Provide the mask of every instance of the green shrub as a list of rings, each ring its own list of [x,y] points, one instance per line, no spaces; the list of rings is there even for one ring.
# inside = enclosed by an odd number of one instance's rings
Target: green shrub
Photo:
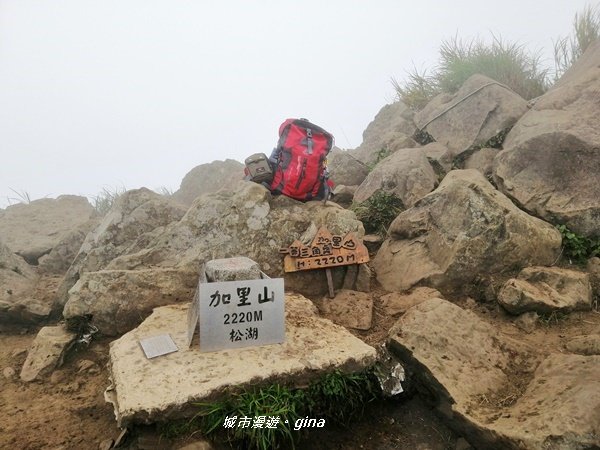
[[[587,259],[591,257],[600,255],[600,237],[594,237],[590,238],[582,236],[572,231],[565,225],[558,225],[557,228],[560,232],[562,237],[562,242],[564,255],[571,260],[577,263],[582,263]]]
[[[375,160],[367,165],[367,167],[371,172],[379,162],[387,157],[391,154],[389,149],[385,147],[383,147],[377,152],[375,156]]]
[[[367,233],[379,234],[385,236],[388,228],[392,221],[405,209],[402,200],[390,193],[380,190],[364,202],[354,205],[351,208],[355,213],[357,217],[363,224]]]
[[[600,6],[592,7],[588,5],[583,11],[575,15],[573,23],[573,31],[571,35],[567,37],[558,39],[554,43],[555,78],[559,78],[585,51],[593,41],[600,39]]]
[[[357,374],[346,374],[339,371],[335,371],[312,383],[305,389],[295,389],[277,384],[235,394],[219,402],[196,404],[200,409],[197,415],[189,421],[170,422],[160,426],[161,434],[168,438],[200,432],[206,435],[214,434],[219,435],[238,447],[263,450],[294,446],[300,431],[295,429],[295,424],[306,417],[335,422],[342,425],[349,425],[349,421],[362,413],[366,404],[380,396],[380,389],[371,369]],[[234,419],[239,420],[243,418],[253,419],[259,417],[279,417],[276,427],[266,427],[242,426],[224,427],[225,418]]]

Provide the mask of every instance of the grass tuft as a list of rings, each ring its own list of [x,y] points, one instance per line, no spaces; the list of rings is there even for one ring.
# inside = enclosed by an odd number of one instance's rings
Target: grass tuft
[[[593,7],[588,5],[581,12],[576,14],[573,21],[573,30],[571,35],[563,38],[558,38],[554,43],[555,80],[565,73],[595,40],[600,39],[600,6]]]
[[[357,217],[363,224],[367,233],[378,234],[385,237],[388,228],[391,223],[405,208],[402,200],[390,193],[380,190],[367,200],[361,203],[352,205],[351,208],[355,213]]]
[[[355,418],[363,412],[366,404],[380,396],[379,386],[371,369],[357,374],[347,374],[337,371],[328,374],[305,389],[297,389],[277,384],[242,392],[216,402],[195,404],[200,408],[198,414],[190,420],[166,423],[160,426],[161,434],[168,438],[197,433],[219,437],[238,448],[257,449],[261,450],[294,447],[300,435],[301,428],[297,424],[307,418],[322,419],[346,426]],[[225,419],[235,420],[234,426],[224,427]],[[276,422],[269,418],[279,418]],[[248,426],[239,426],[240,422]]]
[[[101,192],[95,196],[92,197],[92,205],[96,211],[99,215],[104,216],[112,207],[115,202],[127,189],[123,186],[117,187],[111,189],[107,188],[103,188]]]

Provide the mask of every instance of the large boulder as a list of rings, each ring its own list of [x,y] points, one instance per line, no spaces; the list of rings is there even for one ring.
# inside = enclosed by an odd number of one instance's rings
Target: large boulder
[[[437,177],[432,167],[424,153],[420,148],[401,149],[383,160],[373,169],[355,192],[353,202],[358,203],[366,201],[375,194],[379,192],[391,194],[400,199],[407,208],[412,206],[421,198],[432,191],[437,183]]]
[[[517,278],[508,280],[504,285],[498,295],[498,302],[509,312],[513,314],[520,314],[525,312],[534,311],[541,314],[548,314],[554,312],[568,312],[580,310],[590,310],[592,301],[592,290],[588,274],[577,271],[553,267],[529,267],[522,270]]]
[[[552,223],[566,224],[571,230],[586,236],[600,235],[600,184],[597,177],[600,172],[600,129],[597,124],[600,113],[600,103],[597,98],[600,87],[600,43],[591,46],[575,65],[565,81],[539,98],[531,110],[521,118],[508,135],[504,143],[504,150],[498,154],[494,162],[494,178],[500,190],[510,197],[527,211]]]
[[[391,330],[388,345],[413,377],[417,388],[448,421],[449,425],[466,438],[475,448],[520,449],[571,449],[596,448],[600,443],[600,380],[596,374],[600,369],[600,358],[558,354],[548,356],[540,364],[538,357],[515,341],[501,335],[495,327],[479,319],[476,315],[442,299],[434,298],[410,308]]]
[[[237,161],[229,159],[223,161],[215,161],[197,166],[185,175],[178,190],[172,196],[173,199],[185,205],[191,205],[199,195],[216,192],[223,188],[227,188],[244,177],[244,165]]]
[[[289,246],[297,239],[306,244],[311,242],[319,227],[325,226],[334,234],[344,235],[353,231],[360,239],[364,234],[364,227],[352,211],[347,210],[332,202],[315,201],[304,203],[282,196],[273,197],[267,189],[256,183],[240,181],[233,192],[220,192],[199,197],[179,222],[173,223],[148,242],[142,250],[123,255],[113,260],[107,268],[114,269],[135,269],[153,266],[174,267],[186,270],[197,271],[200,264],[212,259],[239,256],[246,256],[258,263],[262,270],[272,277],[286,276],[286,288],[311,296],[322,295],[328,291],[325,274],[321,271],[315,270],[284,274],[280,248]],[[344,274],[344,268],[333,268],[335,286],[341,286]]]
[[[41,304],[31,297],[39,277],[33,270],[21,257],[15,254],[6,246],[0,242],[0,322],[8,322],[12,323],[21,322],[28,322],[47,317],[50,312],[50,308],[46,305]]]
[[[421,111],[415,114],[414,121],[418,128],[427,132],[438,142],[448,147],[453,153],[457,155],[478,145],[482,145],[504,130],[511,127],[527,110],[527,102],[512,90],[483,75],[476,74],[467,79],[455,95],[441,94],[437,96]]]
[[[288,293],[285,300],[285,343],[257,347],[237,348],[211,352],[201,352],[196,339],[188,349],[187,305],[174,305],[158,308],[138,327],[110,344],[110,371],[113,384],[107,391],[107,399],[113,404],[118,422],[122,427],[134,422],[150,423],[194,416],[198,413],[196,403],[219,400],[232,393],[258,386],[280,384],[295,387],[302,387],[332,371],[353,372],[364,370],[375,362],[376,351],[346,330],[326,319],[318,317],[311,301],[299,295]],[[146,358],[139,344],[140,339],[167,333],[171,336],[179,351],[150,360]]]
[[[64,234],[61,239],[49,253],[39,258],[39,266],[40,272],[47,274],[65,274],[75,259],[88,233],[99,224],[99,219],[93,219]]]
[[[65,296],[68,301],[62,313],[69,319],[92,316],[95,324],[102,315],[102,330],[109,335],[130,330],[132,325],[147,316],[153,307],[190,298],[189,289],[197,284],[200,265],[212,259],[245,256],[257,262],[262,270],[272,277],[285,276],[286,289],[299,291],[315,296],[328,292],[327,279],[323,271],[315,270],[284,274],[280,248],[289,246],[297,239],[306,244],[311,242],[320,226],[325,226],[334,234],[344,235],[353,231],[360,239],[365,231],[354,213],[331,202],[299,202],[283,196],[273,198],[267,189],[256,183],[240,181],[235,192],[220,192],[199,197],[181,220],[164,227],[154,221],[155,229],[150,228],[156,211],[152,208],[144,214],[146,221],[129,230],[136,225],[137,208],[127,214],[119,207],[119,220],[101,225],[103,231],[97,240],[86,240],[80,253],[85,256],[74,280],[82,278]],[[343,283],[345,268],[332,268],[334,286],[339,288]],[[112,235],[112,244],[103,241]],[[158,212],[167,213],[162,205]],[[165,222],[173,216],[166,214]],[[145,225],[148,232],[142,235]]]
[[[413,113],[403,102],[399,101],[384,106],[375,117],[373,121],[369,124],[363,133],[363,140],[362,144],[351,152],[356,158],[366,164],[374,164],[378,158],[378,155],[382,150],[390,153],[401,148],[415,147],[416,143],[412,138],[416,128],[412,120]]]
[[[551,265],[559,256],[561,244],[561,234],[552,226],[519,210],[509,199],[499,192],[476,170],[455,170],[448,174],[437,189],[417,202],[414,207],[403,212],[391,223],[389,230],[390,237],[385,241],[375,258],[372,265],[382,286],[389,291],[403,291],[417,285],[424,285],[450,291],[460,289],[476,280],[481,281],[490,275],[514,270],[533,265]]]
[[[40,257],[49,253],[61,240],[68,233],[89,221],[96,214],[94,209],[85,197],[70,195],[64,195],[54,199],[39,199],[26,204],[18,204],[7,207],[0,216],[0,235],[5,243],[11,250],[24,258],[29,264],[37,265]]]
[[[328,169],[330,173],[330,177],[335,185],[354,186],[360,185],[368,175],[369,169],[366,164],[352,156],[350,152],[334,147],[328,156]]]
[[[69,298],[64,308],[63,315],[68,322],[84,317],[104,335],[117,335],[131,330],[151,314],[153,308],[171,304],[191,301],[198,281],[198,272],[188,273],[179,269],[156,269],[130,270],[103,270],[96,272],[85,272],[69,292]]]
[[[112,207],[99,224],[87,235],[66,275],[62,284],[59,289],[56,308],[62,308],[66,302],[68,290],[72,287],[83,273],[96,271],[106,268],[113,259],[123,254],[145,248],[152,236],[163,231],[167,225],[182,218],[185,213],[184,207],[171,201],[167,198],[145,188],[125,192],[117,199]]]

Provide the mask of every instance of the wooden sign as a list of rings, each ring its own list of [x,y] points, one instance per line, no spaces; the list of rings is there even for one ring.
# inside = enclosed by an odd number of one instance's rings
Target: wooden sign
[[[325,227],[321,227],[316,234],[311,244],[307,246],[296,240],[287,248],[280,249],[280,253],[285,254],[284,261],[284,272],[291,272],[316,269],[325,269],[340,266],[365,263],[369,261],[368,248],[351,232],[344,235],[332,235]]]

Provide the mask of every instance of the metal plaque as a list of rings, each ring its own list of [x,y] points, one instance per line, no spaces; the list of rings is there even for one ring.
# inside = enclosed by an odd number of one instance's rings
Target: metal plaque
[[[146,338],[140,340],[140,344],[147,358],[149,359],[168,354],[179,350],[169,334],[165,334],[157,336]]]

